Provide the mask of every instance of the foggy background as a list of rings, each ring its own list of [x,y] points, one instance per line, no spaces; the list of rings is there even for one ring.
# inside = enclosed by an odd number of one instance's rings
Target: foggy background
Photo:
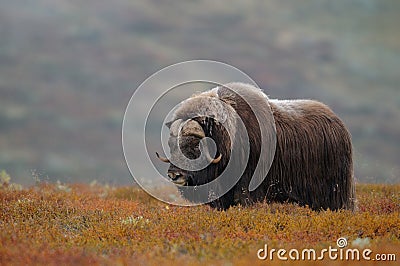
[[[400,179],[399,155],[400,151],[400,0],[312,0],[226,1],[204,0],[191,1],[153,0],[140,1],[122,0],[109,1],[91,0],[16,0],[10,1],[0,0],[0,169],[8,172],[15,183],[32,184],[35,177],[45,181],[82,182],[96,181],[113,184],[134,184],[125,163],[121,143],[121,129],[124,111],[134,90],[150,75],[168,65],[186,60],[201,59],[217,60],[233,65],[246,73],[272,98],[290,99],[301,98],[315,99],[327,103],[343,120],[353,136],[356,182],[381,183],[398,183]]]

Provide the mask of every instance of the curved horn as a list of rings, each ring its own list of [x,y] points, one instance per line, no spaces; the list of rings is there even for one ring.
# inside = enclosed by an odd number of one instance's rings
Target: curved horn
[[[161,156],[157,153],[159,152],[156,152],[157,157],[163,162],[168,163],[170,163],[170,160],[169,159],[164,157],[159,157]]]
[[[213,159],[206,151],[206,157],[210,163],[215,164],[219,163],[222,157],[222,154],[221,154],[216,158]]]
[[[219,163],[222,157],[222,155],[221,153],[218,157],[212,160],[211,159],[211,163],[215,164]]]

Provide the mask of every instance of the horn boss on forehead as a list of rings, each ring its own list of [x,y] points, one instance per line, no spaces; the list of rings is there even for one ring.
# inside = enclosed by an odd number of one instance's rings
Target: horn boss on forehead
[[[199,138],[204,138],[205,136],[204,130],[203,129],[199,123],[193,120],[188,120],[183,123],[180,133],[183,136],[195,136]]]
[[[184,101],[174,113],[172,123],[169,123],[170,133],[169,145],[172,159],[178,152],[178,148],[193,160],[199,157],[201,148],[209,155],[209,146],[201,147],[203,138],[213,138],[216,147],[215,156],[208,156],[208,167],[194,171],[189,171],[174,165],[172,160],[168,171],[172,182],[176,183],[178,187],[203,185],[217,178],[225,169],[231,157],[231,145],[238,147],[238,155],[234,158],[241,158],[241,149],[245,150],[244,144],[249,146],[249,158],[232,162],[238,165],[244,165],[244,172],[232,188],[226,194],[208,203],[213,207],[224,209],[237,204],[247,205],[257,201],[278,202],[295,202],[301,205],[306,205],[316,210],[323,209],[353,209],[355,200],[352,158],[352,148],[350,135],[342,121],[336,116],[330,108],[320,102],[309,100],[271,100],[260,90],[249,84],[237,83],[230,83],[192,97]],[[264,161],[269,157],[262,153],[261,134],[269,140],[276,134],[276,150],[271,159],[272,164],[265,176],[255,176],[263,181],[254,191],[249,191],[249,185],[258,164],[267,165]],[[242,132],[238,128],[237,118],[243,121],[249,141],[247,145],[243,143]],[[182,192],[184,197],[196,202],[196,195],[186,195]],[[254,109],[262,116],[254,116]]]

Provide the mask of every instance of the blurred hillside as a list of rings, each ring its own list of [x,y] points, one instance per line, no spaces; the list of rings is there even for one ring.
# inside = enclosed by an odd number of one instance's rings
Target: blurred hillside
[[[310,0],[230,1],[228,5],[221,1],[202,0],[194,1],[140,1],[118,0],[114,1],[42,0],[0,0],[0,170],[5,169],[17,183],[33,183],[32,174],[44,180],[60,180],[70,182],[89,182],[94,179],[115,184],[128,184],[132,181],[123,157],[121,145],[121,127],[124,110],[133,92],[149,75],[170,64],[193,59],[208,59],[226,62],[244,71],[258,83],[271,98],[313,98],[327,103],[347,124],[352,134],[355,149],[356,177],[359,182],[399,183],[400,177],[399,155],[400,151],[400,34],[398,28],[400,24],[400,0],[344,0],[330,1]]]

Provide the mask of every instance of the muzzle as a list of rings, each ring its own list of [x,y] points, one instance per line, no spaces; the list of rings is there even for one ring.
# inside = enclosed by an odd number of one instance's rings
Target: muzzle
[[[187,185],[188,181],[187,176],[183,173],[179,171],[168,170],[168,176],[174,184],[181,186],[183,186]]]

